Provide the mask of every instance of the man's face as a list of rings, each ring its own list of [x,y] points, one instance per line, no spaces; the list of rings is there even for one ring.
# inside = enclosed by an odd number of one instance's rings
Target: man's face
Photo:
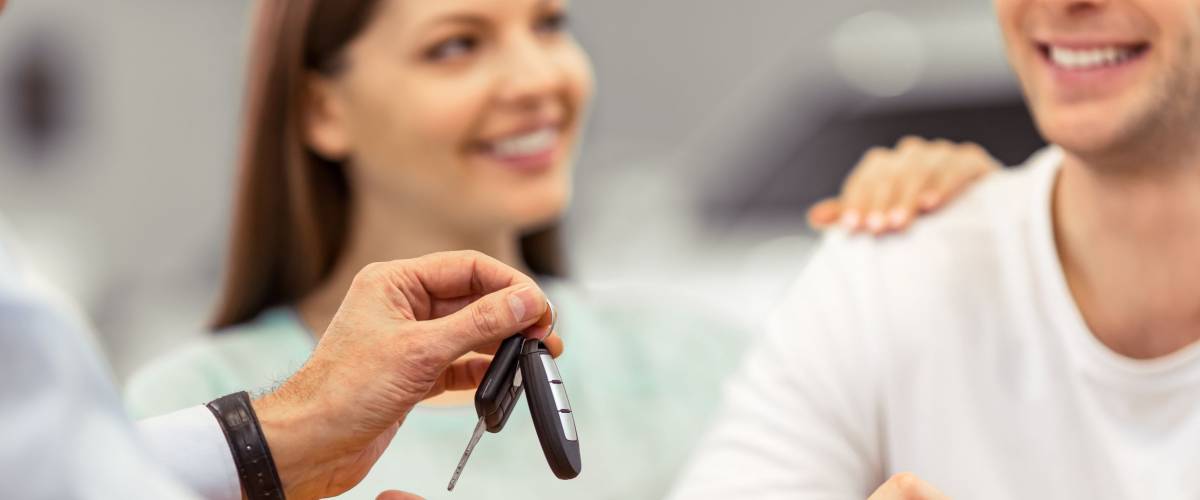
[[[1200,126],[1200,34],[1200,0],[994,0],[1011,62],[1020,79],[1030,106],[1045,138],[1080,156],[1137,154],[1146,148],[1168,146],[1171,141],[1193,141]]]

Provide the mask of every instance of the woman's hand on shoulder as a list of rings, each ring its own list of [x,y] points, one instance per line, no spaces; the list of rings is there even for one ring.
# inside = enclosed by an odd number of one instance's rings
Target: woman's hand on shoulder
[[[867,231],[876,235],[904,231],[919,217],[936,211],[961,194],[966,188],[1003,166],[975,143],[956,143],[942,139],[928,140],[908,135],[892,148],[877,147],[869,150],[851,172],[837,197],[825,199],[810,208],[808,215],[810,225],[820,230],[839,224],[851,232]]]

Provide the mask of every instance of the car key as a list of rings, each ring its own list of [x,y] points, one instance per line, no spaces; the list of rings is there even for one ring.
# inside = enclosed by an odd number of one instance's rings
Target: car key
[[[577,432],[571,406],[560,374],[553,358],[543,343],[534,339],[525,339],[521,352],[520,368],[524,381],[526,396],[537,435],[547,461],[555,475],[560,479],[571,479],[578,476],[582,466]]]
[[[502,430],[522,392],[521,374],[518,368],[520,354],[524,338],[520,335],[515,335],[502,342],[475,394],[474,402],[477,413],[483,421],[488,432],[497,433]]]
[[[475,447],[485,431],[496,433],[502,430],[521,394],[522,375],[518,368],[520,350],[523,344],[523,337],[519,334],[511,337],[502,342],[488,369],[480,386],[475,395],[475,406],[479,419],[467,446],[448,485],[448,491],[452,491]]]
[[[448,491],[452,491],[474,449],[484,432],[498,433],[502,430],[522,392],[522,373],[518,368],[524,337],[518,334],[504,340],[497,351],[475,395],[475,405],[479,420],[464,452],[448,485]],[[557,321],[557,315],[553,305],[547,302],[551,313],[551,324],[550,333],[554,331]]]

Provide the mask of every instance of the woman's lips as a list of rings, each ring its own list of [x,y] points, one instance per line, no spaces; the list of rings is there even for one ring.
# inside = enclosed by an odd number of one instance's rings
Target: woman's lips
[[[480,152],[489,160],[517,170],[528,171],[540,171],[552,167],[557,159],[562,134],[557,126],[544,126],[522,133],[508,136],[504,138],[484,143]]]

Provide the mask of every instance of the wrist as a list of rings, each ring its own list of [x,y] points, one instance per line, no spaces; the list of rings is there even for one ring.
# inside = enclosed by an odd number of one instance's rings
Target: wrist
[[[323,476],[322,466],[326,461],[321,454],[329,450],[319,443],[325,430],[315,415],[302,404],[293,404],[273,395],[268,395],[251,402],[258,417],[264,437],[271,450],[280,479],[287,497],[292,499],[315,498],[311,485],[319,483],[319,478]]]
[[[263,430],[249,397],[246,392],[238,392],[215,399],[206,405],[219,424],[229,448],[243,493],[249,497],[265,499],[285,499],[285,492]]]

